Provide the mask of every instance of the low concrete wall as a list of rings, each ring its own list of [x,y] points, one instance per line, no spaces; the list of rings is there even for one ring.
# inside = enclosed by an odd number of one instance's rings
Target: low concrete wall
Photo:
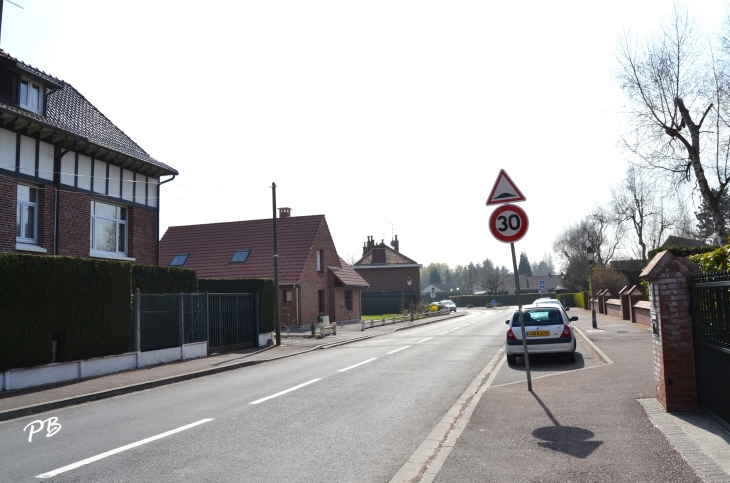
[[[610,299],[606,301],[606,315],[614,317],[621,319],[623,315],[620,299]]]
[[[175,348],[137,353],[133,352],[98,358],[62,363],[54,363],[43,366],[10,370],[3,373],[0,382],[0,391],[19,389],[114,373],[142,367],[181,360],[181,347]],[[182,351],[185,360],[207,356],[207,342],[184,344]]]
[[[274,340],[274,335],[273,331],[268,333],[263,333],[259,334],[259,342],[258,346],[261,347],[267,347],[268,344]]]
[[[651,327],[651,307],[650,302],[646,301],[640,301],[635,303],[633,307],[634,313],[634,318],[633,322],[650,327]]]

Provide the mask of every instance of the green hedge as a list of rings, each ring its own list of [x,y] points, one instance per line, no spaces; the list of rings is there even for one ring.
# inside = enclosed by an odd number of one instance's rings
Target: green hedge
[[[198,282],[195,270],[173,267],[142,265],[132,265],[132,290],[139,288],[141,293],[147,294],[198,293]]]
[[[198,279],[198,285],[200,292],[219,293],[259,293],[259,311],[260,333],[265,333],[275,331],[275,315],[276,293],[273,279]]]
[[[128,350],[130,342],[130,326],[132,314],[131,291],[132,264],[122,262],[66,257],[50,257],[0,252],[0,371],[46,364],[52,361],[52,340],[58,340],[56,361],[63,362],[122,353]]]
[[[401,313],[402,308],[407,310],[410,306],[412,301],[415,302],[415,295],[408,292],[395,294],[394,293],[378,294],[363,294],[361,299],[362,303],[362,315],[371,315]],[[430,296],[422,296],[422,302],[431,301]],[[447,298],[437,299],[434,300],[446,300]]]
[[[450,299],[459,307],[465,307],[469,304],[472,304],[476,307],[484,307],[493,300],[505,306],[514,306],[518,305],[517,295],[465,295],[461,296],[454,296]],[[536,293],[529,293],[525,294],[521,292],[521,300],[523,305],[529,305],[539,298],[555,298],[555,293],[551,292],[547,292],[542,294]]]
[[[648,252],[648,260],[651,261],[657,253],[667,250],[677,257],[687,257],[691,255],[694,255],[711,252],[719,248],[718,246],[696,246],[692,247],[681,247],[659,248],[653,249]]]
[[[578,293],[574,293],[558,294],[556,298],[562,302],[565,307],[575,307],[588,308],[588,302],[589,298],[588,292],[580,292]]]

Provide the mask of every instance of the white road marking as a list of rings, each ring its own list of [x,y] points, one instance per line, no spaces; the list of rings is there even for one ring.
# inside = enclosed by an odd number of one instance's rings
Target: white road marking
[[[446,331],[439,334],[437,335],[442,335],[446,334],[452,330],[448,330],[450,331]]]
[[[421,343],[429,340],[433,338],[434,337],[429,337],[427,338],[422,340],[417,342],[417,343]]]
[[[80,467],[94,462],[119,453],[148,443],[191,428],[196,426],[214,420],[212,419],[204,419],[148,438],[106,452],[57,469],[37,476],[35,478],[50,478],[57,475]]]
[[[378,358],[373,358],[366,360],[357,364],[353,365],[343,369],[341,369],[337,372],[343,372],[359,366],[370,362],[375,360]]]
[[[397,349],[387,353],[386,355],[389,355],[397,352],[408,348],[412,346],[410,345],[409,345]]]
[[[290,392],[306,386],[321,380],[321,377],[296,386],[280,392],[266,397],[249,403],[250,404],[257,404],[274,398]]]

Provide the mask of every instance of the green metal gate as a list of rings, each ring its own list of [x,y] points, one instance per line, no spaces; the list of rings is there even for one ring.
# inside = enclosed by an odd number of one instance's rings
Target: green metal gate
[[[259,322],[258,317],[258,294],[214,294],[208,293],[207,298],[208,318],[209,322],[208,327],[208,343],[209,351],[223,347],[230,349],[253,347],[258,347]]]
[[[692,323],[698,404],[711,413],[722,424],[730,430],[730,274],[724,273],[693,275],[690,290]]]

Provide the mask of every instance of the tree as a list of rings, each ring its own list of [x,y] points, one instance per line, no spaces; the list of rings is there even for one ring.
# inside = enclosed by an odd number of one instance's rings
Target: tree
[[[463,285],[461,288],[467,293],[473,293],[475,284],[477,283],[477,267],[471,262],[466,268],[464,266],[462,283]]]
[[[594,249],[596,262],[603,265],[607,265],[616,253],[623,237],[623,229],[616,215],[611,211],[601,208],[596,208],[593,212],[577,223],[563,230],[553,243],[553,251],[558,254],[563,261],[563,266],[566,267],[572,259],[586,260],[586,252],[589,247]]]
[[[697,227],[697,237],[706,241],[710,239],[714,239],[714,224],[710,210],[706,203],[703,200],[699,208],[695,213],[698,222]],[[730,224],[730,195],[727,190],[719,197],[719,208],[726,225]],[[717,190],[713,190],[713,194],[715,194]]]
[[[429,283],[432,284],[441,284],[441,277],[436,267],[432,268],[429,274]]]
[[[518,274],[523,275],[532,276],[532,270],[530,266],[529,260],[526,253],[522,252],[520,255],[520,258],[518,266]]]
[[[492,293],[493,294],[497,294],[505,288],[505,283],[500,271],[488,257],[482,263],[478,273],[479,283],[484,290]]]
[[[511,273],[511,271],[507,269],[507,267],[506,266],[502,266],[501,270],[500,268],[500,273],[503,275],[510,275]]]
[[[607,268],[600,266],[596,266],[593,272],[594,292],[598,292],[607,288],[613,296],[617,296],[620,290],[629,284],[628,278],[623,273]]]
[[[693,180],[712,220],[715,242],[723,245],[727,237],[727,225],[719,203],[730,182],[730,100],[730,43],[727,38],[716,41],[704,40],[694,21],[675,4],[674,10],[656,34],[647,38],[641,46],[629,35],[625,36],[620,46],[618,79],[628,101],[628,116],[631,127],[630,132],[622,136],[625,147],[644,165],[655,170],[674,185]]]

